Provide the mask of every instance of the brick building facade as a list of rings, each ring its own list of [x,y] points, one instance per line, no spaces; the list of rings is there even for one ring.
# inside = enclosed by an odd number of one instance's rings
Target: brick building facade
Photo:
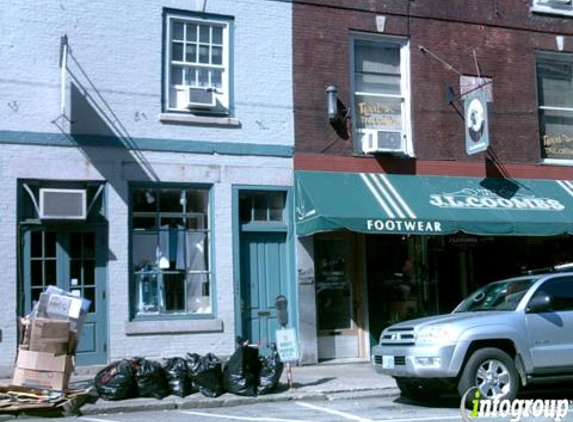
[[[310,361],[319,359],[368,357],[369,346],[376,341],[381,329],[396,319],[450,311],[457,301],[477,285],[518,272],[522,267],[545,266],[573,258],[568,228],[559,236],[539,233],[534,236],[521,236],[509,229],[500,236],[495,222],[460,229],[467,234],[417,235],[398,230],[389,233],[351,227],[354,222],[343,222],[360,204],[345,204],[345,193],[355,174],[390,181],[398,191],[399,181],[426,184],[453,180],[484,185],[483,195],[495,195],[486,186],[493,178],[508,182],[513,195],[521,196],[520,179],[565,180],[573,179],[571,114],[573,30],[571,6],[543,0],[473,1],[335,1],[293,1],[293,47],[295,122],[295,171],[299,191],[304,191],[309,203],[316,205],[312,217],[301,217],[298,250],[300,308],[317,319],[300,318],[304,357]],[[465,95],[486,90],[490,141],[487,151],[469,155],[466,151],[464,103]],[[325,190],[330,187],[338,194],[332,204],[324,204],[312,188],[322,176]],[[327,87],[337,88],[338,116],[329,122]],[[320,270],[321,261],[350,261],[342,271]],[[372,133],[379,135],[378,152],[364,140]],[[381,187],[370,186],[373,193],[385,197]],[[330,208],[317,221],[320,205]],[[337,298],[343,309],[334,309],[331,304]],[[508,213],[505,223],[516,223]],[[345,251],[333,250],[333,242]],[[421,185],[418,198],[425,192]]]

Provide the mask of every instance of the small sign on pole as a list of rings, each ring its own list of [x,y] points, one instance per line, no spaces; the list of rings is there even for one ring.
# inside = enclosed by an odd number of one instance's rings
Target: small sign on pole
[[[292,328],[284,328],[276,330],[277,349],[280,357],[283,362],[290,362],[299,360],[299,355],[298,344],[295,330]]]

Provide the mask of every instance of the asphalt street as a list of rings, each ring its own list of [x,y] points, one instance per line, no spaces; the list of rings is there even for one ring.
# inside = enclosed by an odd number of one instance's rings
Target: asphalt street
[[[427,404],[414,403],[397,396],[383,397],[328,401],[324,400],[260,403],[230,407],[198,409],[183,409],[163,411],[154,411],[60,418],[49,418],[55,422],[184,422],[236,422],[240,421],[259,422],[406,422],[462,421],[459,406],[459,398],[444,398],[433,400]],[[553,421],[555,418],[527,417],[520,420],[528,422]],[[25,420],[29,422],[45,422],[46,418],[21,416],[16,420]],[[511,417],[485,418],[480,417],[472,420],[485,420],[494,422],[509,421]],[[571,409],[562,421],[573,422],[573,404]],[[10,417],[0,417],[0,421],[9,421]]]

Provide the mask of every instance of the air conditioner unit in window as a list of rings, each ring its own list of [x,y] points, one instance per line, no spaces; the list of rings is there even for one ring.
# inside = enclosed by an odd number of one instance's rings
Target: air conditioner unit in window
[[[214,108],[216,104],[215,91],[213,88],[206,88],[188,87],[188,108],[202,108],[207,109]]]
[[[67,219],[84,220],[86,217],[86,189],[68,189],[46,188],[39,189],[39,215],[40,219]]]
[[[401,132],[367,129],[361,130],[362,138],[362,150],[365,154],[376,153],[382,153],[386,152],[391,153],[405,153],[404,139]]]

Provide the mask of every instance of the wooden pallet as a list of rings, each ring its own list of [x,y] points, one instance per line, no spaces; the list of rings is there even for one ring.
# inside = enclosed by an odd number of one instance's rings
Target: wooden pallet
[[[56,411],[67,414],[76,414],[79,409],[89,397],[91,389],[73,389],[61,391],[39,389],[17,386],[0,386],[0,414],[38,413]]]

